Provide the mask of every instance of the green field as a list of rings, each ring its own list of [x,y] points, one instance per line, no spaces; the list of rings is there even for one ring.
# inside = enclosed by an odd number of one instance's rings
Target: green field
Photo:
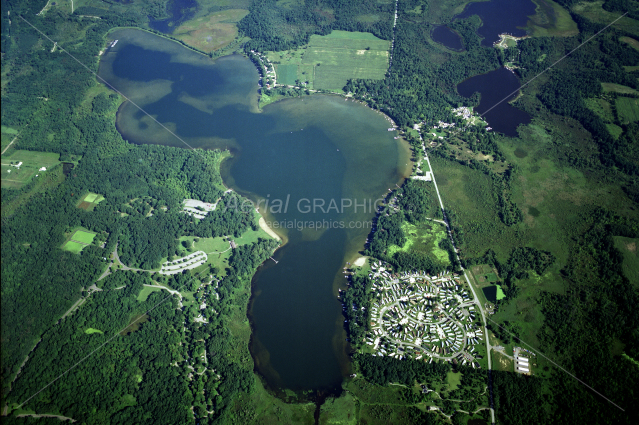
[[[74,233],[74,235],[70,238],[74,241],[80,242],[86,244],[90,244],[93,240],[95,238],[96,234],[79,230]]]
[[[144,286],[138,295],[137,300],[140,302],[145,302],[148,298],[151,293],[161,291],[163,290],[160,288]]]
[[[450,370],[447,374],[446,378],[448,386],[448,390],[450,391],[454,390],[458,388],[461,382],[461,380],[462,374],[458,372],[459,373],[454,373]]]
[[[639,99],[634,98],[618,97],[615,102],[620,121],[624,124],[626,124],[639,121]]]
[[[639,91],[636,90],[630,87],[614,83],[601,83],[602,88],[604,92],[615,92],[623,94],[639,94]]]
[[[87,334],[92,334],[96,333],[103,334],[103,332],[101,330],[93,328],[88,328],[84,331],[86,335]]]
[[[537,8],[535,15],[531,16],[527,26],[531,31],[531,35],[537,37],[543,36],[552,37],[567,37],[577,35],[579,32],[577,25],[571,17],[569,12],[558,4],[550,0],[545,0],[542,2],[536,2]]]
[[[281,64],[276,67],[277,76],[277,80],[279,84],[290,85],[295,85],[295,82],[298,78],[298,65],[294,64]]]
[[[80,253],[85,246],[86,245],[76,242],[72,241],[68,241],[63,247],[64,250],[69,251],[73,253]]]
[[[603,99],[595,98],[588,98],[590,99],[585,99],[585,103],[588,108],[594,112],[601,118],[606,122],[610,123],[614,121],[614,117],[611,106],[609,102]]]
[[[624,274],[635,287],[639,288],[639,254],[636,247],[639,245],[639,239],[635,238],[630,238],[615,236],[614,239],[615,246],[623,255],[623,262],[622,266]]]
[[[301,82],[309,81],[309,88],[339,91],[346,85],[348,79],[356,78],[375,79],[380,79],[384,78],[388,65],[388,52],[390,45],[389,41],[382,40],[369,33],[336,31],[326,36],[312,35],[309,44],[297,50],[291,50],[280,52],[268,52],[269,61],[275,62],[278,84],[293,85],[298,78]]]
[[[609,12],[603,9],[602,6],[605,1],[601,1],[589,2],[583,1],[572,6],[572,11],[582,16],[591,21],[607,25],[615,21],[613,27],[635,35],[639,37],[639,21],[632,19],[627,16],[617,20],[622,14],[617,12]]]
[[[54,153],[20,150],[10,151],[9,155],[2,156],[1,161],[2,188],[18,188],[27,183],[35,176],[46,172],[56,165],[60,163],[59,158],[59,154]],[[45,167],[47,171],[39,171],[41,167]],[[22,163],[19,168],[15,167],[20,161]]]

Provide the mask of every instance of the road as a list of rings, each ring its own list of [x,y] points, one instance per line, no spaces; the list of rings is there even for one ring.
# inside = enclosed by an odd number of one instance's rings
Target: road
[[[491,355],[491,346],[490,346],[488,329],[486,327],[487,323],[484,309],[475,290],[468,277],[466,271],[461,264],[457,248],[456,248],[450,227],[439,190],[437,185],[432,166],[424,148],[424,155],[425,159],[428,163],[429,168],[431,172],[433,183],[435,187],[440,206],[448,234],[455,253],[456,258],[459,263],[465,279],[474,296],[475,303],[477,306],[481,315],[484,328],[485,339],[487,351],[489,382],[489,394],[491,418],[491,423],[495,425],[495,416],[492,399],[492,384],[490,381],[492,380],[491,373],[492,366]]]

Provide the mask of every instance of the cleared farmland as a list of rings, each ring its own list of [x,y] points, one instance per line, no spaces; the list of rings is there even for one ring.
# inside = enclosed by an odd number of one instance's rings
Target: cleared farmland
[[[380,39],[369,33],[365,33],[341,31],[334,31],[328,36],[311,35],[309,44],[297,50],[278,52],[269,52],[267,57],[276,64],[278,84],[293,85],[297,79],[303,82],[308,81],[311,88],[337,91],[341,91],[349,79],[359,78],[364,79],[383,79],[388,67],[390,41]]]
[[[47,171],[40,171],[40,167],[44,167],[48,170],[59,163],[59,154],[55,153],[21,150],[15,150],[8,156],[2,156],[2,163],[1,167],[2,173],[2,187],[13,188],[18,188],[27,183],[37,174],[41,174]]]

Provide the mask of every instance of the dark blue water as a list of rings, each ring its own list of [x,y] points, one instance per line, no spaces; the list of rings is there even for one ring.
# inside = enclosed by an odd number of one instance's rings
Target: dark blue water
[[[389,125],[383,116],[360,104],[335,96],[314,96],[285,100],[268,106],[261,112],[256,110],[258,73],[249,59],[236,55],[213,60],[192,52],[169,40],[138,30],[121,30],[111,34],[120,42],[101,61],[99,74],[191,146],[207,149],[228,147],[235,155],[223,164],[222,174],[226,185],[255,200],[288,200],[289,206],[285,211],[270,209],[263,211],[268,221],[303,223],[304,228],[275,230],[287,239],[287,244],[273,255],[278,263],[268,260],[255,276],[250,316],[254,328],[251,349],[259,371],[272,387],[300,390],[338,388],[350,365],[337,288],[344,285],[343,267],[346,261],[353,262],[371,228],[335,228],[329,223],[371,222],[375,209],[329,209],[330,201],[376,199],[384,195],[410,171],[409,151],[387,131]],[[120,109],[117,120],[119,131],[131,142],[186,146],[155,122],[128,101]],[[321,223],[320,229],[312,228],[308,222]],[[324,202],[324,208],[307,209]]]
[[[499,34],[506,33],[518,37],[526,35],[525,27],[528,21],[529,16],[534,15],[536,7],[534,3],[530,0],[493,0],[489,1],[479,2],[468,4],[462,13],[456,16],[454,19],[462,19],[474,15],[478,15],[482,21],[482,25],[477,32],[483,37],[482,45],[489,47],[499,40]]]
[[[487,300],[494,303],[496,302],[497,291],[497,287],[493,285],[490,285],[490,286],[482,288],[482,291]]]
[[[453,50],[460,51],[464,50],[464,46],[460,35],[451,29],[445,26],[436,26],[431,33],[431,37],[434,41],[444,45],[448,48]]]
[[[474,76],[457,85],[458,93],[466,97],[470,97],[476,92],[480,92],[480,104],[473,110],[482,115],[492,129],[512,137],[519,135],[516,130],[519,125],[529,123],[532,119],[527,113],[509,104],[508,101],[515,99],[521,84],[514,73],[505,68],[500,68],[488,73]]]

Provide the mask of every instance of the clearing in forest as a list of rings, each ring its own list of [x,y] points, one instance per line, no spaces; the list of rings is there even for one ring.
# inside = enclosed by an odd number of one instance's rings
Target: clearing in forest
[[[3,188],[19,188],[30,181],[37,175],[39,176],[59,163],[59,154],[55,153],[20,150],[16,150],[11,152],[9,156],[2,156],[1,163],[1,183]]]
[[[349,79],[359,78],[364,79],[383,79],[388,68],[390,41],[380,39],[369,33],[341,31],[334,31],[326,36],[312,35],[309,44],[298,49],[279,52],[268,52],[268,59],[275,64],[278,84],[293,85],[299,80],[309,88],[337,91],[341,91]]]
[[[96,235],[95,233],[90,232],[82,230],[76,230],[73,234],[69,239],[63,246],[62,249],[75,253],[80,253],[84,247],[92,243]]]
[[[97,204],[104,200],[104,196],[94,193],[90,192],[82,198],[78,204],[77,207],[85,210],[90,211],[94,209]]]

